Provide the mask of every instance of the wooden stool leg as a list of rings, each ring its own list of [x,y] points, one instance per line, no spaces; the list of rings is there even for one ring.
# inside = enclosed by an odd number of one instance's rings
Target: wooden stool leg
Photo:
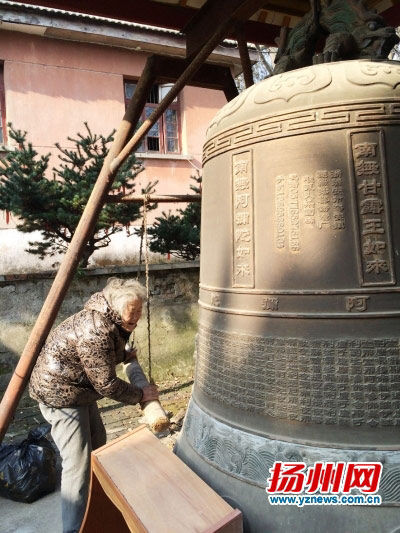
[[[109,533],[113,532],[124,533],[129,533],[130,531],[121,512],[117,508],[108,497],[104,491],[95,474],[92,469],[91,476],[91,480],[88,504],[83,522],[79,533]]]

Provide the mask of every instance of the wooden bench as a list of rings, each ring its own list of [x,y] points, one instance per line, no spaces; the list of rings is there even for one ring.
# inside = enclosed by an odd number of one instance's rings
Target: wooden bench
[[[143,424],[134,430],[96,450],[92,453],[91,468],[91,485],[88,504],[80,533],[123,533],[127,532],[150,533],[242,533],[242,514],[228,504],[149,431]]]

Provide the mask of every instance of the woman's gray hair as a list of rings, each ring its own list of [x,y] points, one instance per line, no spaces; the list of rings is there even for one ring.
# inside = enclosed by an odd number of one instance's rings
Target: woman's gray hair
[[[147,292],[145,287],[139,282],[133,279],[124,279],[113,277],[108,279],[106,287],[103,289],[103,293],[111,309],[120,316],[121,316],[126,305],[130,302],[138,299],[145,301],[147,297]]]

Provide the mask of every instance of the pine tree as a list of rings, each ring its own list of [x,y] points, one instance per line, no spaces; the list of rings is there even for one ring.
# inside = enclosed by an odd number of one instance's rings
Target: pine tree
[[[0,166],[0,209],[8,211],[18,217],[17,230],[27,233],[39,230],[43,240],[30,242],[27,251],[42,258],[64,252],[72,238],[107,154],[109,145],[112,141],[114,132],[107,136],[93,134],[86,122],[85,129],[83,134],[77,132],[77,138],[67,137],[74,144],[71,149],[62,148],[57,142],[58,156],[60,161],[58,167],[53,169],[53,179],[49,179],[46,175],[48,169],[50,154],[39,156],[30,143],[26,141],[27,132],[15,129],[8,123],[9,135],[17,144],[16,150],[8,150]],[[95,229],[84,250],[80,267],[86,267],[90,256],[97,250],[108,246],[111,237],[140,216],[140,206],[136,204],[110,204],[105,206],[100,213]],[[120,168],[113,183],[112,192],[134,193],[134,179],[142,169],[133,153]],[[144,192],[150,192],[154,184],[151,184]]]
[[[200,235],[201,207],[200,202],[190,202],[184,210],[183,208],[178,210],[179,215],[162,212],[162,216],[157,217],[153,227],[148,229],[150,241],[149,247],[152,252],[156,252],[164,254],[171,254],[185,260],[194,260],[200,255]],[[201,194],[201,176],[191,176],[197,185],[191,185],[190,187],[196,194]]]

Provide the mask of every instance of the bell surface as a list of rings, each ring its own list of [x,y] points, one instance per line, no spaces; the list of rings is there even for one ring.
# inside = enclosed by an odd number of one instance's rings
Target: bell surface
[[[200,283],[200,311],[194,389],[176,453],[224,498],[244,513],[245,532],[400,532],[400,294],[399,281],[400,217],[400,65],[396,62],[353,61],[317,65],[274,76],[247,89],[220,111],[210,125],[204,149]],[[379,490],[382,505],[272,505],[265,490],[275,461],[314,463],[341,462],[382,463],[383,469]]]

